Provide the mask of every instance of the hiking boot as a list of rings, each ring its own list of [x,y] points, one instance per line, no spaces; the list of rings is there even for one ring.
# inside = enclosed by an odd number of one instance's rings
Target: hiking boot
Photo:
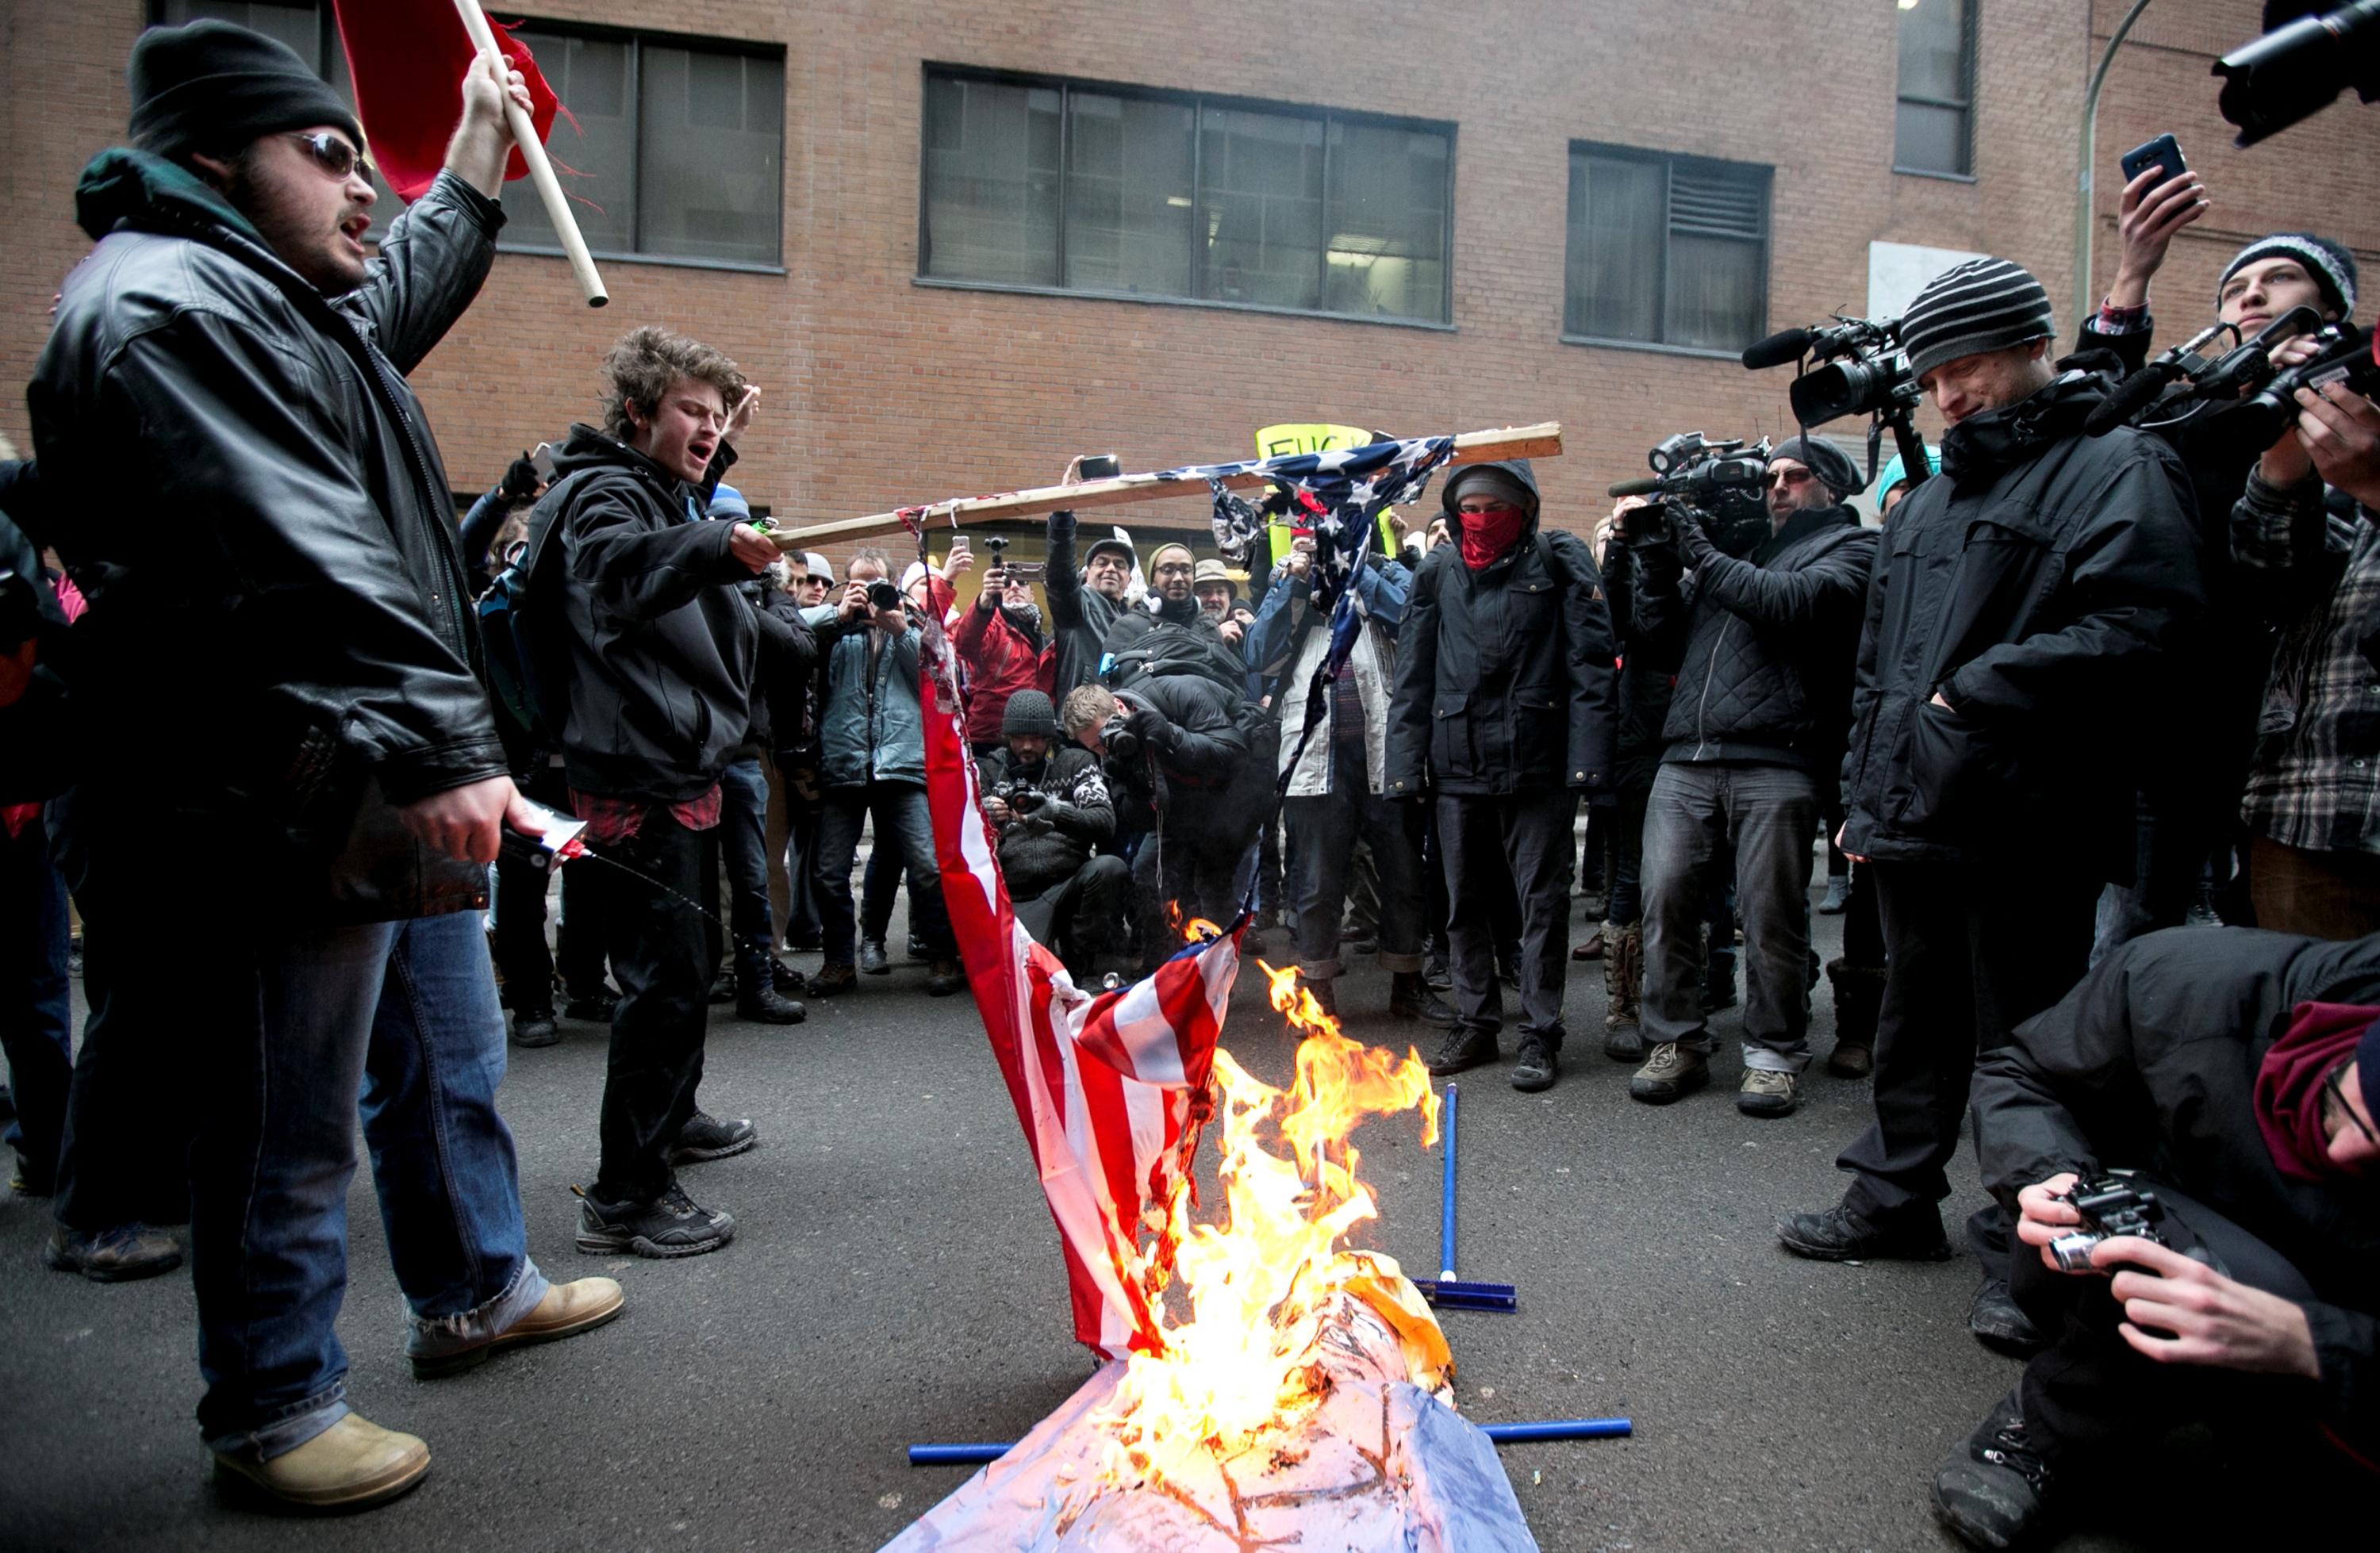
[[[2013,1391],[1999,1401],[1937,1474],[1929,1495],[1934,1511],[1946,1526],[1973,1547],[1995,1550],[2007,1549],[2029,1541],[2044,1523],[2054,1484],[2052,1470],[2023,1423],[2018,1396]]]
[[[1558,1076],[1558,1047],[1541,1035],[1530,1033],[1523,1036],[1510,1082],[1516,1090],[1531,1094],[1552,1087]]]
[[[1874,1066],[1874,1055],[1872,1047],[1839,1039],[1828,1059],[1828,1071],[1836,1076],[1852,1080],[1864,1079],[1872,1074]]]
[[[1707,1055],[1682,1048],[1677,1042],[1662,1042],[1653,1048],[1649,1059],[1630,1079],[1629,1093],[1633,1099],[1657,1105],[1671,1103],[1706,1086],[1709,1077]]]
[[[580,1021],[610,1023],[619,1000],[618,994],[606,986],[586,994],[574,992],[569,996],[563,1012],[565,1017]]]
[[[698,1110],[682,1127],[670,1150],[669,1160],[672,1165],[713,1160],[743,1153],[758,1146],[757,1129],[747,1118],[724,1122]]]
[[[610,1278],[588,1277],[565,1284],[551,1284],[540,1302],[503,1331],[462,1348],[438,1353],[422,1352],[433,1341],[418,1329],[407,1344],[416,1379],[435,1379],[473,1369],[504,1348],[560,1340],[607,1323],[618,1315],[625,1302],[620,1284]]]
[[[807,979],[807,992],[812,999],[831,996],[850,990],[856,985],[856,975],[854,967],[847,964],[828,963]]]
[[[1821,1211],[1787,1215],[1777,1221],[1776,1231],[1785,1249],[1806,1258],[1830,1261],[1888,1259],[1938,1261],[1949,1259],[1953,1253],[1940,1224],[1938,1211],[1929,1207],[1914,1210],[1894,1224],[1876,1225],[1843,1205]]]
[[[1986,1277],[1979,1285],[1971,1304],[1967,1323],[1971,1333],[1987,1347],[2013,1357],[2027,1358],[2047,1347],[2050,1341],[2012,1298],[2007,1280]]]
[[[351,1412],[305,1443],[266,1461],[252,1461],[231,1452],[213,1455],[218,1478],[236,1479],[283,1503],[312,1510],[355,1511],[391,1500],[418,1485],[431,1465],[426,1444],[417,1437],[381,1428]]]
[[[1500,1052],[1495,1033],[1457,1025],[1447,1033],[1438,1050],[1427,1062],[1427,1070],[1434,1076],[1449,1076],[1478,1066],[1494,1063],[1500,1060]]]
[[[45,1263],[54,1269],[75,1272],[98,1282],[129,1281],[163,1274],[180,1266],[184,1256],[176,1237],[169,1231],[135,1220],[86,1237],[63,1225],[54,1225],[43,1251]]]
[[[1829,875],[1826,893],[1816,909],[1820,915],[1840,915],[1847,909],[1850,892],[1848,875]]]
[[[739,989],[736,1001],[737,1016],[743,1019],[777,1025],[790,1025],[801,1023],[807,1015],[804,1004],[784,997],[771,985],[764,984]]]
[[[776,992],[789,996],[798,995],[805,990],[806,981],[802,973],[772,953],[767,957],[771,985]]]
[[[1748,1116],[1776,1118],[1791,1114],[1798,1104],[1797,1081],[1794,1074],[1746,1068],[1740,1082],[1737,1104],[1740,1112]]]
[[[1393,974],[1389,1011],[1392,1017],[1415,1020],[1449,1028],[1460,1023],[1460,1014],[1432,991],[1422,972],[1400,972]]]
[[[930,996],[941,997],[952,995],[967,989],[968,983],[959,962],[953,958],[941,957],[930,961],[923,989]]]
[[[1605,1053],[1615,1061],[1636,1062],[1645,1058],[1646,1048],[1639,1027],[1642,973],[1642,923],[1638,922],[1622,927],[1606,921],[1601,931],[1607,946],[1603,963],[1607,1001]]]
[[[735,1228],[734,1218],[722,1211],[704,1209],[693,1203],[681,1187],[674,1184],[654,1200],[643,1203],[608,1203],[583,1194],[581,1223],[577,1235],[577,1249],[589,1255],[629,1254],[662,1259],[707,1254],[731,1243]]]
[[[552,1010],[544,1009],[516,1013],[512,1030],[512,1043],[526,1048],[540,1048],[554,1045],[560,1040],[558,1026]]]
[[[708,995],[708,1002],[714,1005],[733,1002],[736,996],[735,977],[732,969],[722,967],[715,976]]]
[[[859,947],[857,968],[860,973],[872,976],[889,975],[891,967],[885,946],[881,940],[864,940]]]

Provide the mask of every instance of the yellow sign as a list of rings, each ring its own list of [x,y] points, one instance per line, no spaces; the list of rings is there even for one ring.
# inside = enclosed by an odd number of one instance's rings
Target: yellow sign
[[[1331,451],[1368,445],[1375,440],[1371,432],[1360,428],[1323,423],[1282,423],[1260,429],[1256,435],[1257,456],[1264,458]]]

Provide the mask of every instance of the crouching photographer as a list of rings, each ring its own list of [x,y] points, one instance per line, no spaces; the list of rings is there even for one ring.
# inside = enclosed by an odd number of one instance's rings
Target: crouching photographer
[[[2271,1452],[2301,1489],[2311,1474],[2336,1468],[2368,1489],[2380,1450],[2380,937],[2342,943],[2248,929],[2176,928],[2131,940],[1979,1065],[1973,1093],[1985,1183],[2019,1219],[2010,1293],[2042,1331],[2059,1334],[1935,1477],[1933,1502],[1944,1523],[1976,1547],[2007,1547],[2083,1509],[2095,1489],[2120,1482],[2125,1451],[2154,1444],[2173,1426],[2204,1420]],[[2263,1531],[2270,1498],[2260,1491],[2239,1506]],[[2194,1530],[2217,1508],[2200,1499],[2187,1509]],[[2117,1489],[2128,1515],[2139,1497]]]
[[[1079,746],[1062,742],[1049,696],[1026,688],[1008,697],[1001,725],[1005,745],[978,762],[985,819],[998,829],[998,857],[1015,916],[1036,941],[1060,953],[1079,984],[1090,976],[1126,969],[1121,958],[1124,913],[1130,895],[1130,869],[1121,857],[1091,854],[1112,837],[1116,820],[1099,758]]]

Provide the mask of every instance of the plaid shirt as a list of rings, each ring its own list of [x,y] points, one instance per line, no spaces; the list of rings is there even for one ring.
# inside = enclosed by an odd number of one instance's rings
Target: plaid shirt
[[[2293,575],[2301,607],[2282,630],[2260,716],[2256,758],[2242,805],[2242,819],[2253,831],[2301,850],[2380,852],[2380,673],[2363,649],[2380,631],[2380,526],[2367,509],[2350,519],[2326,508],[2324,485],[2314,478],[2284,491],[2253,474],[2230,519],[2234,561],[2251,570]]]

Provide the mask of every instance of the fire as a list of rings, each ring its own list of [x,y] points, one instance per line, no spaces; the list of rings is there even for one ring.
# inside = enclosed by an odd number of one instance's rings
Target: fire
[[[1159,1242],[1174,1247],[1174,1268],[1191,1314],[1182,1322],[1158,1302],[1163,1352],[1134,1354],[1104,1419],[1117,1433],[1109,1468],[1118,1477],[1139,1476],[1201,1448],[1230,1455],[1265,1428],[1293,1423],[1328,1389],[1317,1351],[1326,1304],[1335,1291],[1355,1286],[1393,1304],[1402,1280],[1388,1259],[1339,1249],[1354,1224],[1378,1216],[1374,1195],[1357,1176],[1359,1156],[1347,1136],[1366,1116],[1420,1110],[1425,1147],[1437,1140],[1439,1103],[1421,1061],[1410,1050],[1402,1060],[1343,1037],[1290,970],[1264,966],[1272,1003],[1303,1036],[1293,1085],[1285,1092],[1257,1081],[1220,1049],[1214,1057],[1215,1116],[1220,1126],[1219,1174],[1227,1202],[1220,1226],[1191,1222],[1187,1192],[1176,1192]],[[1424,1344],[1443,1362],[1444,1346],[1432,1327]],[[1268,1133],[1282,1151],[1265,1147]]]

